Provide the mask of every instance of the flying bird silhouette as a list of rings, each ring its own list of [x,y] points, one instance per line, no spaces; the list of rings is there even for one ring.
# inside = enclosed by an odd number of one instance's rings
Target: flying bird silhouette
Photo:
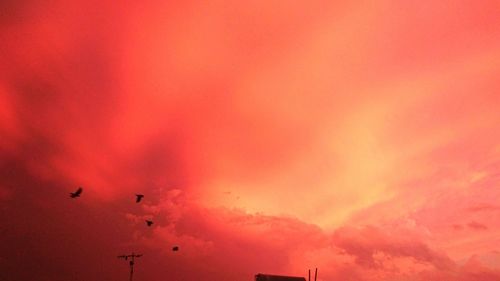
[[[80,196],[83,190],[82,187],[80,187],[74,192],[70,193],[70,197],[73,198],[81,197]]]
[[[136,203],[138,203],[143,199],[144,195],[140,194],[136,194]]]
[[[172,246],[172,251],[178,251],[179,249],[179,247],[178,246],[174,246],[173,248]]]
[[[146,223],[149,228],[153,223],[153,221],[149,220],[145,220]]]

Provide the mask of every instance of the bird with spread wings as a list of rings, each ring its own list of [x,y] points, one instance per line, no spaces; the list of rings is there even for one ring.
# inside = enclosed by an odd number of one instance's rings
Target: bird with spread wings
[[[84,188],[80,187],[74,192],[71,192],[70,195],[71,198],[75,198],[80,197],[81,193],[82,193],[83,189]]]
[[[136,194],[136,203],[138,203],[143,199],[144,195],[142,194]]]

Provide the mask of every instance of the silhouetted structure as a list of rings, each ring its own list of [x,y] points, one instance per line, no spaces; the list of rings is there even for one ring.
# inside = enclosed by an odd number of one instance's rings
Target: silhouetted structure
[[[145,220],[146,223],[149,228],[153,223],[153,221],[149,220]]]
[[[140,194],[136,194],[136,203],[138,203],[143,199],[144,195]]]
[[[80,197],[81,193],[82,193],[83,189],[84,188],[80,187],[74,192],[70,193],[70,197],[73,198],[75,198]]]
[[[129,266],[130,264],[130,279],[128,280],[132,281],[133,277],[134,267],[135,262],[135,258],[138,258],[142,256],[142,254],[137,254],[132,253],[131,255],[122,255],[118,256],[118,258],[122,258],[126,260],[130,259]]]
[[[303,277],[284,276],[278,275],[274,275],[264,274],[258,273],[260,274],[255,275],[255,281],[305,281],[307,280]]]
[[[308,281],[311,281],[311,271],[309,268],[308,273]],[[315,272],[314,281],[318,280],[317,279],[317,274],[318,270],[316,267]]]

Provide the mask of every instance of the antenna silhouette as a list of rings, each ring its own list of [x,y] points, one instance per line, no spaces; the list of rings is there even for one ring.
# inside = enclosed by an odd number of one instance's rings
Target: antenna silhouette
[[[317,281],[318,269],[317,267],[315,270],[314,281]],[[311,271],[309,268],[308,273],[308,281],[311,281]]]
[[[138,258],[142,256],[142,254],[136,254],[132,253],[131,255],[122,255],[118,256],[118,258],[122,258],[126,260],[130,259],[129,266],[130,264],[130,279],[128,280],[132,281],[134,269],[135,258]]]

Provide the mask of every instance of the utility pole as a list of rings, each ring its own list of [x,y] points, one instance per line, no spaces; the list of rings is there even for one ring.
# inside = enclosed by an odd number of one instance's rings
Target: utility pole
[[[135,258],[138,258],[142,256],[142,254],[137,254],[133,253],[130,255],[122,255],[118,256],[118,258],[122,258],[126,260],[130,259],[129,266],[130,264],[130,279],[128,280],[132,281],[134,269]]]

